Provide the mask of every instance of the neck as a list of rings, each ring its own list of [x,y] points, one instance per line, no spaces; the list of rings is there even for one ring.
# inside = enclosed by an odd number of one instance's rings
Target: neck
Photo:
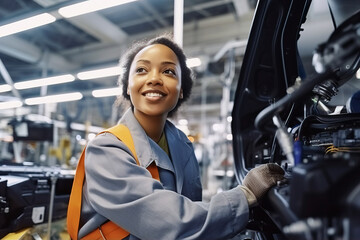
[[[166,120],[166,116],[149,116],[138,112],[134,112],[135,117],[138,121],[146,133],[150,138],[156,142],[160,140],[162,133],[163,132]]]

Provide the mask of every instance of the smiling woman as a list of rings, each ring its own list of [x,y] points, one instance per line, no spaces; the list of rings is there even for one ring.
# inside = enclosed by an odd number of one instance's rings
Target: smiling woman
[[[283,177],[283,170],[277,165],[263,165],[250,171],[249,178],[245,181],[248,186],[240,186],[213,196],[209,204],[202,201],[202,189],[198,164],[192,144],[184,133],[175,127],[167,118],[176,112],[179,106],[189,97],[192,85],[192,75],[183,52],[168,36],[161,36],[150,41],[135,44],[123,58],[121,62],[124,70],[119,79],[123,87],[123,96],[131,102],[132,107],[126,111],[117,125],[101,133],[90,141],[80,160],[69,204],[68,215],[68,229],[72,239],[226,239],[239,233],[247,223],[250,206],[255,204],[270,187]]]

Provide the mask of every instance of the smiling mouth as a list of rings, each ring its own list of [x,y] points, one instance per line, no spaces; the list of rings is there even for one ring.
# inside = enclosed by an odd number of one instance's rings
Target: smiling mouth
[[[149,93],[145,93],[144,96],[153,98],[156,97],[163,97],[164,95],[160,93],[154,92],[147,92]]]
[[[149,99],[153,99],[154,100],[159,99],[165,97],[167,96],[165,95],[168,95],[163,92],[159,90],[153,89],[149,89],[144,91],[143,90],[142,95]]]

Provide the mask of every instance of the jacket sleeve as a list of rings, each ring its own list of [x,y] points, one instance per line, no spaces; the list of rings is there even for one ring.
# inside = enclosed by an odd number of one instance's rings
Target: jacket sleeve
[[[128,148],[114,136],[107,132],[98,136],[87,146],[85,162],[85,173],[84,196],[96,212],[122,227],[138,238],[145,239],[224,239],[238,233],[246,225],[248,218],[248,206],[247,201],[242,191],[237,188],[214,195],[209,203],[195,202],[177,193],[163,189],[162,184],[158,181],[153,179],[146,169],[137,165]]]

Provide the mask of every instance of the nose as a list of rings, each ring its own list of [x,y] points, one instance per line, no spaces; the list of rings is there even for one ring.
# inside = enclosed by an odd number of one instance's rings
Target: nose
[[[162,79],[161,78],[161,73],[160,75],[159,71],[154,69],[154,70],[150,72],[149,78],[147,82],[148,85],[162,85],[163,83]]]

